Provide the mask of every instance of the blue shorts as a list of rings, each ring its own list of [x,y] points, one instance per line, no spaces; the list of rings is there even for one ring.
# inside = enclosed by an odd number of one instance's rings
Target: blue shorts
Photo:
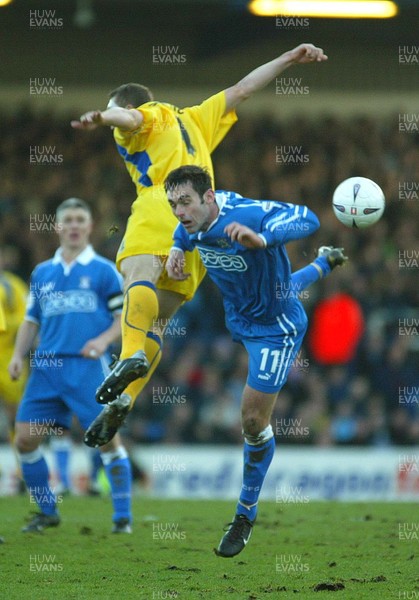
[[[89,359],[82,357],[57,356],[53,359],[42,361],[46,363],[33,368],[23,397],[17,411],[16,422],[33,422],[39,426],[46,425],[57,427],[70,428],[73,413],[77,416],[82,428],[86,429],[104,408],[95,401],[95,394],[97,387],[101,384],[108,370],[109,358],[106,354],[99,359]]]
[[[261,392],[269,394],[277,393],[286,382],[289,371],[300,349],[307,327],[307,323],[301,323],[298,330],[283,321],[277,331],[271,335],[262,337],[241,338],[249,356],[249,365],[247,385]]]

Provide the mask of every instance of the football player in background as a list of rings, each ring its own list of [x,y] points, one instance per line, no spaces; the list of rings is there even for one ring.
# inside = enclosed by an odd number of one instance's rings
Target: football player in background
[[[166,265],[169,276],[182,282],[190,277],[186,269],[186,255],[197,247],[210,277],[221,291],[226,315],[226,324],[234,340],[243,344],[249,355],[248,378],[243,392],[241,412],[244,447],[243,483],[234,519],[220,543],[216,552],[221,557],[232,557],[242,551],[250,537],[257,514],[257,506],[264,479],[274,454],[275,443],[274,434],[270,421],[278,393],[286,382],[289,370],[299,351],[307,326],[307,318],[298,294],[319,278],[328,275],[334,266],[341,264],[346,260],[341,249],[322,247],[317,258],[309,265],[292,274],[285,244],[308,236],[320,226],[316,216],[308,207],[279,202],[250,200],[232,192],[214,192],[209,173],[197,166],[185,166],[172,171],[164,182],[172,212],[180,222],[174,233],[174,243]]]
[[[24,318],[28,293],[28,288],[26,284],[20,277],[4,269],[3,254],[3,249],[0,247],[0,302],[4,310],[5,322],[5,330],[0,333],[0,399],[8,415],[11,430],[13,430],[16,411],[17,406],[22,396],[28,373],[28,368],[27,363],[24,363],[21,378],[17,381],[12,381],[9,376],[7,370],[8,365],[12,356],[17,332]]]
[[[26,360],[22,366],[22,373],[20,379],[13,381],[6,370],[12,356],[17,332],[24,318],[28,293],[27,284],[15,274],[5,269],[6,265],[5,258],[5,248],[0,247],[0,303],[4,313],[4,329],[0,331],[0,403],[7,416],[9,440],[13,447],[15,417],[18,404],[21,400],[28,376],[28,365]],[[18,472],[19,487],[24,486],[21,480],[21,474]]]
[[[310,44],[302,44],[254,70],[234,85],[212,96],[199,105],[180,109],[170,104],[154,101],[150,89],[138,84],[125,84],[111,92],[107,110],[87,112],[71,124],[74,128],[90,130],[100,126],[112,126],[118,150],[136,187],[137,195],[116,260],[117,266],[125,279],[125,292],[122,319],[122,347],[120,357],[98,390],[96,396],[97,401],[107,405],[98,419],[87,432],[85,442],[94,447],[104,444],[112,438],[138,395],[150,378],[160,360],[164,327],[183,303],[192,298],[205,273],[197,252],[188,253],[187,259],[188,280],[176,281],[169,279],[163,267],[172,245],[172,234],[177,223],[167,203],[163,183],[170,171],[187,163],[206,167],[214,180],[210,154],[220,143],[237,119],[234,109],[255,92],[263,88],[288,67],[296,64],[319,63],[328,60],[322,49]]]
[[[56,212],[56,229],[61,243],[53,258],[38,265],[31,275],[30,294],[25,319],[18,331],[15,348],[8,369],[13,380],[18,380],[22,373],[25,358],[38,334],[39,340],[36,350],[31,353],[31,374],[17,413],[15,442],[21,461],[23,478],[40,511],[21,531],[38,532],[60,524],[56,495],[49,485],[49,469],[39,446],[46,434],[59,434],[70,429],[72,414],[76,414],[84,430],[101,410],[94,398],[95,390],[106,371],[108,360],[107,349],[120,335],[120,315],[123,299],[121,278],[112,262],[96,254],[89,242],[92,225],[91,210],[85,202],[76,198],[70,198],[61,203]],[[113,533],[131,533],[131,469],[126,451],[118,436],[101,448],[103,464],[110,483],[113,508]]]

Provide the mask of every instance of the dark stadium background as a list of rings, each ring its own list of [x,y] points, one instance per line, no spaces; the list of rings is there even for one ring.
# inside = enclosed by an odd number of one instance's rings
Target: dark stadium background
[[[105,107],[107,93],[122,82],[137,81],[151,86],[157,98],[180,105],[195,103],[237,81],[253,68],[306,40],[324,48],[329,57],[328,64],[291,68],[281,76],[300,79],[310,89],[307,97],[278,96],[274,83],[239,110],[239,122],[214,155],[217,187],[236,190],[246,196],[306,203],[319,215],[322,229],[314,236],[289,248],[295,270],[311,260],[319,244],[344,245],[351,264],[310,289],[305,305],[309,316],[321,300],[342,289],[360,301],[367,325],[355,358],[345,365],[325,366],[315,362],[306,342],[299,367],[293,369],[287,386],[280,395],[274,419],[294,420],[308,430],[281,438],[281,443],[293,444],[389,446],[414,444],[419,439],[418,388],[418,218],[419,136],[412,126],[409,132],[398,131],[403,115],[418,115],[419,64],[400,64],[400,52],[417,45],[418,2],[400,2],[400,16],[384,21],[309,19],[309,27],[276,27],[275,18],[256,18],[245,11],[245,2],[127,1],[94,0],[92,24],[81,28],[76,2],[56,1],[37,3],[20,0],[0,10],[1,58],[0,65],[0,244],[6,248],[7,267],[27,280],[34,264],[49,257],[57,247],[54,234],[30,230],[30,215],[52,214],[56,205],[68,196],[79,196],[91,203],[95,216],[94,245],[98,251],[114,259],[135,192],[107,129],[91,134],[71,130],[69,122],[86,110]],[[223,312],[217,290],[206,280],[196,298],[174,320],[160,368],[129,419],[128,430],[133,442],[240,443],[239,404],[247,363],[242,350],[231,342],[223,326]],[[353,232],[340,225],[331,212],[331,196],[338,182],[354,174],[369,177],[381,184],[388,203],[383,219],[370,230]],[[275,155],[277,145],[301,146],[310,159],[306,166],[277,165]],[[53,10],[64,26],[42,30],[30,27],[29,10]],[[28,161],[30,146],[54,147],[60,164],[35,166]],[[177,53],[185,57],[183,64],[153,64],[153,47],[178,47]],[[30,79],[52,78],[62,93],[30,95]],[[154,398],[176,388],[179,401],[158,407]],[[402,401],[403,389],[411,390],[410,402]],[[417,189],[408,200],[400,191]],[[399,329],[405,318],[411,330]]]

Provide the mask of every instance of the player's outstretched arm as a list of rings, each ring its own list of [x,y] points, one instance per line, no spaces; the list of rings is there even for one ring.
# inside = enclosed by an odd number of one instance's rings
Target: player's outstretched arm
[[[233,86],[226,89],[226,113],[237,107],[240,103],[248,98],[255,92],[263,88],[276,77],[286,69],[292,65],[326,61],[329,58],[324,54],[323,49],[317,47],[309,43],[304,43],[291,50],[284,53],[277,58],[255,69]]]
[[[18,331],[13,355],[8,366],[8,371],[12,380],[18,380],[23,368],[23,362],[24,358],[32,347],[39,328],[37,324],[31,321],[24,321],[21,325]]]
[[[97,110],[87,112],[80,117],[80,120],[71,121],[71,126],[76,129],[93,130],[99,127],[104,126],[117,127],[122,130],[127,131],[132,131],[138,128],[141,124],[143,120],[142,114],[139,110],[119,107],[113,107],[103,111]]]

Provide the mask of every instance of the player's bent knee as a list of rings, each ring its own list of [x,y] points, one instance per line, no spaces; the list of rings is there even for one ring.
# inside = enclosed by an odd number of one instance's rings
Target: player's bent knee
[[[242,426],[245,437],[250,436],[259,436],[260,432],[264,430],[267,424],[265,422],[264,418],[260,415],[254,414],[249,415],[244,415],[242,419]]]
[[[257,431],[256,430],[243,429],[243,432],[246,442],[251,445],[262,445],[268,441],[274,436],[272,427],[269,423],[267,426],[261,428],[259,427]]]
[[[19,454],[25,454],[30,453],[36,450],[40,446],[40,441],[30,437],[23,434],[16,434],[15,441],[14,439],[14,444]]]

